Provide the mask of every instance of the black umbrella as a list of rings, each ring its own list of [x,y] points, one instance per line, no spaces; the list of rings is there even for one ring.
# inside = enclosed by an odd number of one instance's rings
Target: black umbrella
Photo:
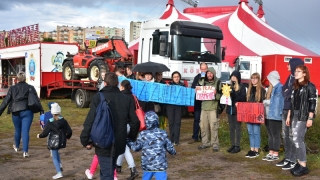
[[[152,62],[148,62],[144,63],[136,64],[132,69],[132,71],[137,72],[161,72],[170,71],[170,70],[166,65],[158,63]]]

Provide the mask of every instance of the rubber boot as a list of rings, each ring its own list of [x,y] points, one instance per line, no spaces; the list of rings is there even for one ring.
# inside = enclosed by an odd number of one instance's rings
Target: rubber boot
[[[138,175],[139,177],[139,173],[137,171],[135,167],[131,168],[130,167],[131,175],[127,180],[134,180]]]

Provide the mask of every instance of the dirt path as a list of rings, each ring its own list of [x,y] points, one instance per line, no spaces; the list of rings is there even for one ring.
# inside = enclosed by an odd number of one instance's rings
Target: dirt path
[[[262,156],[256,159],[249,159],[244,157],[246,152],[242,151],[237,154],[230,154],[226,153],[226,148],[222,148],[219,152],[213,152],[212,149],[198,150],[197,147],[200,143],[191,144],[186,143],[190,140],[193,118],[185,118],[182,123],[181,133],[181,145],[175,146],[178,154],[175,156],[168,155],[168,160],[169,164],[168,173],[169,179],[173,180],[180,179],[192,180],[209,179],[291,179],[292,177],[289,171],[284,171],[274,165],[274,162],[266,162],[261,160]],[[0,172],[2,180],[35,179],[52,179],[51,176],[55,175],[55,170],[49,152],[46,148],[46,139],[36,139],[36,134],[40,132],[38,125],[35,121],[31,129],[31,137],[29,150],[30,158],[23,159],[21,151],[17,153],[13,151],[12,147],[13,137],[9,136],[0,140]],[[61,157],[64,171],[63,170],[64,179],[73,179],[77,180],[86,179],[84,172],[90,165],[94,152],[86,149],[82,147],[79,141],[79,134],[83,127],[72,127],[74,134],[70,141],[68,141],[67,148],[60,150]],[[130,174],[125,161],[122,168],[123,172],[117,177],[121,180],[126,179]],[[133,153],[138,171],[142,173],[140,162],[140,152]],[[303,179],[320,179],[311,173]],[[99,174],[97,171],[94,178],[99,180]],[[315,174],[319,174],[319,170],[313,170]],[[140,175],[137,179],[141,179]]]

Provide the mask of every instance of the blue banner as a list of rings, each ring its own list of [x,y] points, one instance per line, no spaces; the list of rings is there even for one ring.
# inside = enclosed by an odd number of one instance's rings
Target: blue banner
[[[159,83],[142,81],[127,79],[124,77],[119,77],[119,84],[125,79],[129,81],[130,81],[132,88],[133,86],[132,92],[139,100],[144,101],[148,101],[161,103],[178,105],[189,106],[194,106],[195,93],[194,89],[181,86],[163,84]]]

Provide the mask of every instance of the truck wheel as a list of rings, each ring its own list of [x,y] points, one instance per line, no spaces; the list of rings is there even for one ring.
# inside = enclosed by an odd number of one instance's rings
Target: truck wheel
[[[74,67],[73,62],[69,61],[68,61],[64,63],[62,69],[63,79],[66,80],[79,80],[80,78],[76,75],[75,75],[74,71]]]
[[[76,92],[75,96],[75,100],[77,107],[82,108],[87,108],[89,107],[89,103],[91,103],[87,100],[89,99],[87,95],[87,92],[86,91],[82,89],[78,89]]]
[[[108,72],[109,70],[106,64],[103,60],[95,60],[91,62],[88,73],[89,79],[93,81],[98,81],[101,72]]]

